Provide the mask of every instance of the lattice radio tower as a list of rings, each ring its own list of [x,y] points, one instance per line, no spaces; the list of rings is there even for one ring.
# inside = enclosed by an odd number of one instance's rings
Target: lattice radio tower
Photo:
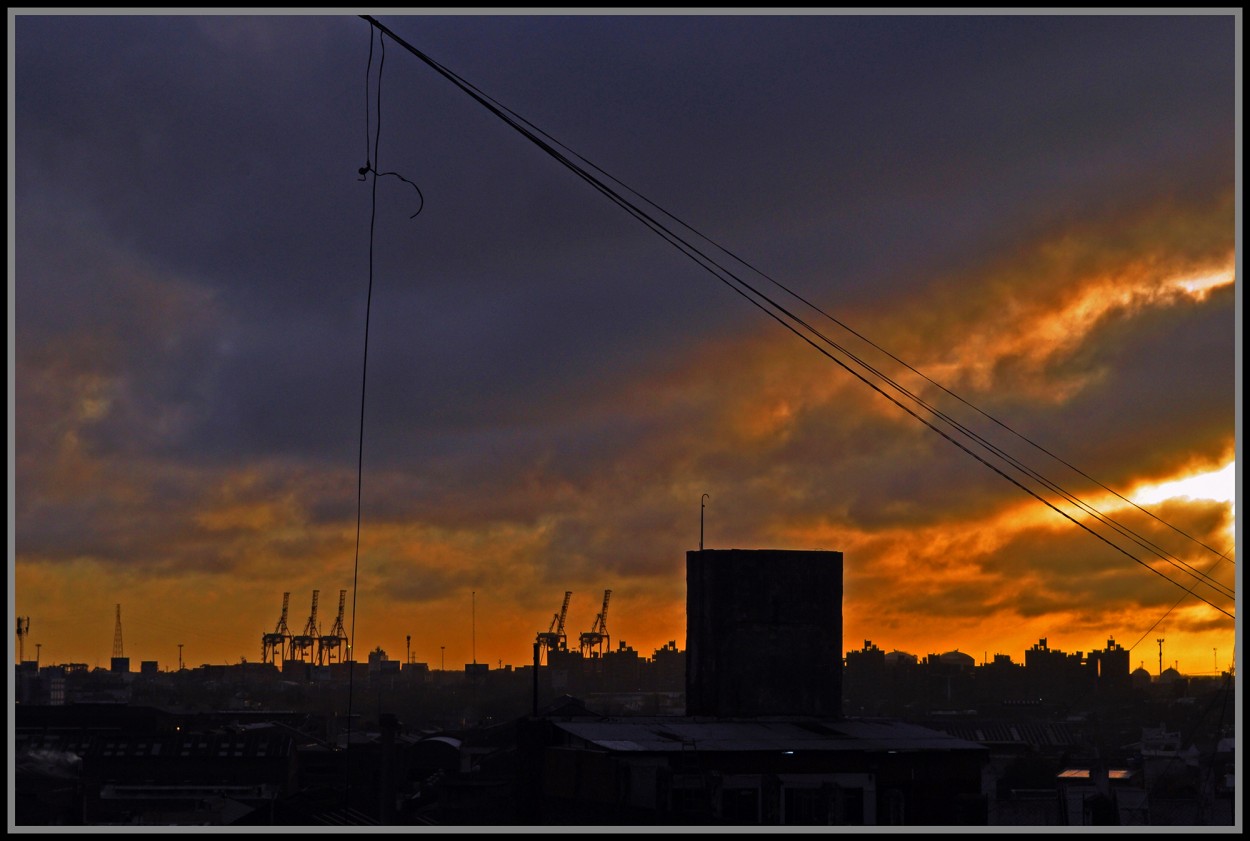
[[[120,604],[116,604],[116,609],[115,630],[114,635],[112,656],[116,658],[123,658],[123,640],[121,620],[121,611]]]

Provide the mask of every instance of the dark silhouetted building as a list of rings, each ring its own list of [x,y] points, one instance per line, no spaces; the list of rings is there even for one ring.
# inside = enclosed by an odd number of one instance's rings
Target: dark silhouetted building
[[[984,746],[931,729],[897,721],[848,720],[841,715],[842,553],[820,551],[708,550],[687,552],[686,716],[604,716],[570,705],[523,722],[519,732],[516,797],[522,821],[542,824],[813,825],[984,825],[987,805],[982,783],[988,752]]]
[[[839,551],[733,550],[695,550],[687,553],[687,611],[686,686],[687,714],[695,716],[805,715],[836,718],[841,716],[842,582],[843,556]]]

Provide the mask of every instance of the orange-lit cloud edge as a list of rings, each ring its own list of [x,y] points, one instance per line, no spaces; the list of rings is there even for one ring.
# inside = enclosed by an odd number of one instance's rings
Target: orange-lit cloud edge
[[[357,555],[352,474],[276,459],[238,469],[102,457],[81,443],[92,422],[109,411],[111,385],[52,353],[18,372],[25,382],[18,418],[19,496],[135,512],[104,533],[38,555],[19,551],[12,569],[16,611],[33,619],[28,645],[41,644],[43,661],[107,664],[113,641],[114,605],[121,603],[126,656],[172,665],[182,644],[188,665],[260,659],[260,637],[277,622],[283,591],[292,594],[288,625],[298,633],[308,619],[312,590],[319,590],[321,626],[330,627],[341,591],[346,591],[346,623],[358,653],[379,648],[423,662],[525,664],[536,632],[546,628],[566,589],[574,592],[568,620],[570,636],[590,628],[606,588],[613,591],[608,623],[614,646],[625,642],[645,656],[672,639],[684,648],[685,552],[698,546],[701,494],[708,493],[707,548],[827,548],[845,553],[844,649],[865,641],[922,655],[958,648],[977,657],[1006,653],[1016,660],[1040,637],[1064,651],[1092,650],[1113,637],[1153,673],[1157,667],[1156,637],[1165,637],[1164,662],[1189,673],[1211,673],[1233,661],[1234,622],[1166,581],[1006,484],[997,495],[979,491],[929,517],[920,496],[893,510],[877,496],[868,517],[843,484],[821,482],[823,467],[876,477],[885,461],[930,465],[940,441],[771,324],[752,336],[726,336],[588,403],[580,420],[592,424],[617,415],[647,419],[655,432],[575,475],[536,457],[528,473],[480,492],[482,510],[471,515],[402,503],[412,478],[384,469],[369,477]],[[1113,370],[1080,361],[1108,332],[1184,309],[1216,307],[1233,319],[1234,262],[1230,200],[1205,209],[1159,208],[1094,229],[1053,233],[958,277],[937,277],[924,297],[844,318],[937,381],[979,402],[1056,408],[1107,385]],[[1230,489],[1213,499],[1173,498],[1150,504],[1151,512],[1228,554],[1223,560],[1185,541],[1167,543],[1184,567],[1206,570],[1226,588],[1235,585],[1234,505]],[[1116,487],[1127,498],[1149,486],[1227,470],[1236,455],[1232,423],[1166,443],[1166,457],[1116,468]],[[1164,542],[1168,531],[1119,498],[1082,488],[1095,507]],[[1154,562],[1171,579],[1190,580],[1177,564]],[[317,502],[336,501],[339,516],[313,515]],[[934,392],[905,370],[899,379]]]

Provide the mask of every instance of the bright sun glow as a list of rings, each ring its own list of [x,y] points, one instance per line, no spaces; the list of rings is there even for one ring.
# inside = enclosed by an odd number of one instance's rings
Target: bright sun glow
[[[1170,284],[1181,289],[1202,300],[1213,289],[1233,283],[1235,279],[1235,274],[1232,267],[1202,275],[1173,279]]]
[[[1221,469],[1184,478],[1142,487],[1132,497],[1132,501],[1138,504],[1151,504],[1170,499],[1181,498],[1212,500],[1226,502],[1235,506],[1236,487],[1235,462],[1230,462]]]

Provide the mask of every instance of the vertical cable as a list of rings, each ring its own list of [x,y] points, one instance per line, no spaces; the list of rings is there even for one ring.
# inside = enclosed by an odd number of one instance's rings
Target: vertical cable
[[[368,281],[366,305],[358,443],[356,536],[352,591],[352,613],[349,652],[355,652],[354,644],[357,609],[357,597],[362,509],[363,450],[367,376],[368,344],[374,271],[374,249],[376,222],[377,177],[377,165],[381,122],[381,85],[385,54],[384,36],[378,35],[381,52],[375,95],[376,99],[377,126],[373,136],[372,160],[365,165],[373,174],[371,192],[371,209],[368,254]],[[347,723],[346,728],[344,806],[350,806],[351,765],[350,758],[354,691],[355,653],[349,655]],[[371,27],[370,32],[370,69],[372,63],[373,31]],[[366,104],[368,108],[368,75],[367,71]]]

